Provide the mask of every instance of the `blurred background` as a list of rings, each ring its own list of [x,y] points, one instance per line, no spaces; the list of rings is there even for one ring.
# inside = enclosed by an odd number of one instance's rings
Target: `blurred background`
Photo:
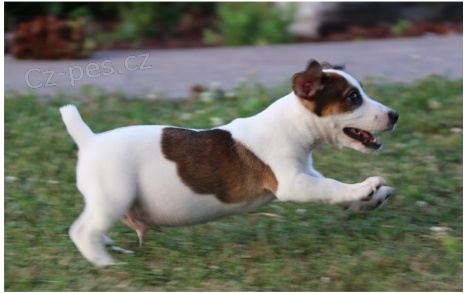
[[[176,48],[222,46],[262,45],[302,42],[316,42],[418,36],[430,33],[445,35],[455,32],[462,33],[462,3],[455,2],[373,3],[263,2],[246,3],[208,2],[199,3],[191,2],[160,3],[136,2],[103,2],[99,3],[83,2],[5,2],[5,50],[20,58],[54,59],[87,57],[94,50]],[[40,38],[40,45],[36,44]],[[33,47],[31,41],[36,43]]]

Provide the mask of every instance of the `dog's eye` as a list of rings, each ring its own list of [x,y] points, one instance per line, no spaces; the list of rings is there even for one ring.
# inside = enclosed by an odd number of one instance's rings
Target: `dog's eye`
[[[360,105],[362,102],[362,98],[360,94],[356,91],[352,91],[347,97],[350,102],[351,103],[355,105]]]

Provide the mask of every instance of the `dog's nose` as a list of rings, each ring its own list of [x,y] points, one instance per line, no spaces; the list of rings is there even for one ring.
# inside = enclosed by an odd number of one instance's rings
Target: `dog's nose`
[[[395,110],[394,112],[393,110],[388,112],[388,116],[392,125],[395,125],[398,120],[399,116],[399,115]]]

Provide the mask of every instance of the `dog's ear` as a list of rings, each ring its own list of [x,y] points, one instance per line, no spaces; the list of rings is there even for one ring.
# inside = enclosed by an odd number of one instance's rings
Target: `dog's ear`
[[[326,61],[323,61],[321,65],[323,69],[331,69],[342,70],[346,67],[343,65],[333,65]]]
[[[315,60],[310,60],[305,71],[294,74],[292,78],[292,87],[295,94],[301,98],[306,99],[311,99],[315,95],[317,91],[322,89],[323,85],[322,80],[324,74],[322,70],[322,66]]]

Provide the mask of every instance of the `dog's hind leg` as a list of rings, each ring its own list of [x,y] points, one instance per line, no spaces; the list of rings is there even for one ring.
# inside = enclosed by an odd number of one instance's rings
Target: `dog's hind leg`
[[[70,230],[70,236],[82,255],[95,265],[99,267],[116,264],[112,257],[108,253],[105,248],[103,236],[108,232],[114,222],[114,220],[102,214],[94,209],[87,207],[78,219],[72,226]]]
[[[115,245],[114,241],[107,235],[105,233],[103,236],[103,240],[104,244],[110,248],[113,251],[119,252],[123,254],[133,254],[134,252],[130,250],[127,250],[119,246]]]
[[[72,226],[69,233],[71,238],[83,256],[95,265],[99,267],[110,265],[117,264],[105,249],[105,236],[109,231],[112,226],[117,220],[121,219],[125,212],[128,210],[132,200],[130,195],[109,198],[100,194],[86,194],[86,205],[84,211]],[[108,204],[107,199],[113,199],[112,203]]]
[[[115,262],[105,249],[103,241],[103,235],[111,228],[112,222],[98,215],[97,211],[91,209],[87,207],[84,211],[72,225],[69,233],[71,238],[83,256],[95,265],[99,267],[115,264]]]

